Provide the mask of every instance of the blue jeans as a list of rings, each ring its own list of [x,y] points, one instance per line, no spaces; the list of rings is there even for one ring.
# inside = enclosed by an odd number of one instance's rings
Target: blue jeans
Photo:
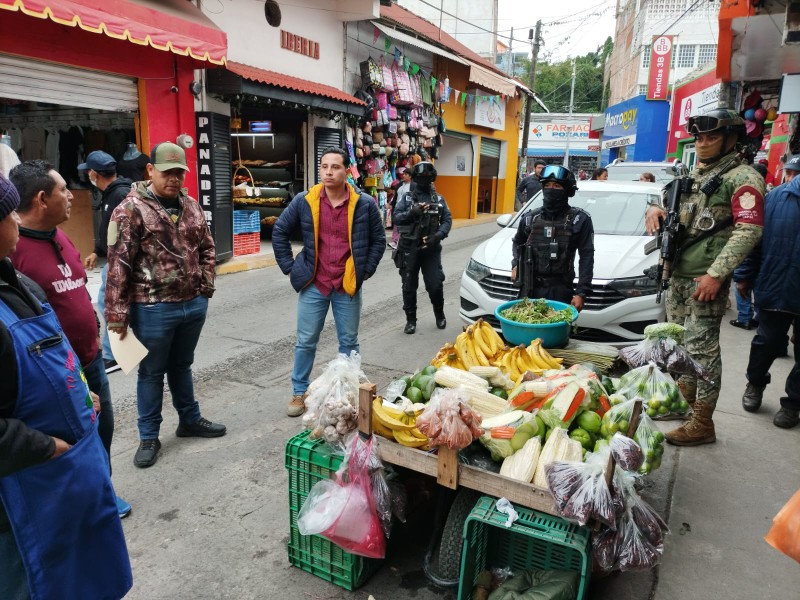
[[[751,300],[752,292],[750,292],[749,297],[742,297],[734,285],[735,293],[735,297],[738,314],[737,319],[740,323],[747,324],[754,318],[754,312],[753,305]]]
[[[0,598],[12,600],[26,600],[30,598],[27,583],[27,575],[13,533],[9,531],[0,534]]]
[[[98,353],[94,360],[89,365],[82,367],[86,377],[89,389],[99,396],[100,406],[101,410],[98,417],[98,433],[101,439],[103,445],[109,457],[109,465],[110,463],[110,449],[113,437],[114,429],[114,414],[109,381],[106,374],[102,354]]]
[[[158,438],[162,415],[164,380],[166,374],[173,402],[181,423],[189,424],[197,422],[201,416],[199,406],[194,396],[191,365],[194,359],[194,354],[206,317],[209,299],[201,295],[189,301],[173,303],[131,304],[130,322],[132,330],[149,352],[139,365],[137,387],[138,427],[141,440]]]
[[[105,292],[108,268],[107,262],[103,267],[101,273],[101,283],[98,294],[97,303],[99,310],[104,320],[105,296]],[[110,344],[107,327],[104,326],[102,338],[102,355],[104,360],[114,361],[114,358]]]
[[[362,302],[361,289],[352,297],[345,293],[333,291],[327,296],[323,296],[313,283],[299,293],[297,316],[297,342],[295,346],[295,358],[292,375],[293,395],[303,394],[308,388],[315,357],[317,344],[330,306],[332,307],[339,345],[339,352],[348,355],[353,351],[360,352],[358,341],[358,332]]]

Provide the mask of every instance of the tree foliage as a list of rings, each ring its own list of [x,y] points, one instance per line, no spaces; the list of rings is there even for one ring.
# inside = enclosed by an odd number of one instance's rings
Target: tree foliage
[[[576,78],[573,111],[585,113],[604,111],[607,98],[604,94],[603,78],[605,66],[613,48],[613,38],[609,37],[604,44],[595,51],[576,58]],[[538,61],[534,87],[537,95],[552,112],[569,112],[569,106],[572,70],[572,59],[559,62],[551,62],[546,59]],[[523,59],[526,73],[531,65],[529,59]],[[534,103],[533,112],[545,112],[541,107]]]

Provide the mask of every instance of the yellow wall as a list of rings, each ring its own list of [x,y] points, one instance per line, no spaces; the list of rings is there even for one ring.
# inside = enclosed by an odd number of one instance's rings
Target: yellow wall
[[[469,126],[464,123],[467,105],[454,102],[451,95],[450,102],[443,104],[444,112],[444,120],[448,131],[455,131],[471,135],[503,141],[506,153],[505,166],[501,157],[501,170],[498,176],[496,210],[498,214],[513,212],[518,164],[519,138],[522,103],[520,96],[506,98],[505,130],[500,131],[478,126]],[[467,171],[464,176],[442,176],[437,178],[436,188],[446,199],[455,218],[475,218],[477,211],[477,199],[479,183],[478,169],[480,149],[480,141],[474,144],[474,153],[477,158],[472,165],[467,160]],[[469,66],[451,62],[443,57],[437,57],[434,76],[441,80],[448,76],[450,87],[460,92],[480,87],[468,81]],[[495,94],[492,90],[484,89],[487,95]]]

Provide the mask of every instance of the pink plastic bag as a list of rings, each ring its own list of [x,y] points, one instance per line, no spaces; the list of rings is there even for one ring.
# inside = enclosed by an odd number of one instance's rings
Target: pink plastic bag
[[[384,558],[386,546],[384,531],[377,513],[371,487],[369,469],[372,451],[373,437],[365,441],[359,436],[355,437],[351,450],[346,474],[340,472],[337,476],[339,485],[346,491],[347,496],[338,518],[329,528],[323,531],[321,535],[350,553],[372,558]]]

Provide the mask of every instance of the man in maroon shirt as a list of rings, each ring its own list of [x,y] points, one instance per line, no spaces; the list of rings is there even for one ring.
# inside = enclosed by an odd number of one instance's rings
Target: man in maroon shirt
[[[63,177],[47,162],[41,160],[25,161],[12,170],[9,177],[19,193],[20,238],[10,258],[16,269],[30,278],[42,288],[80,362],[90,390],[99,396],[101,411],[99,415],[98,431],[109,458],[114,429],[114,417],[109,384],[102,355],[99,351],[99,332],[98,321],[86,285],[87,277],[78,251],[66,235],[58,226],[69,219],[72,196]],[[120,498],[116,499],[121,518],[127,516],[131,510],[130,505]]]

